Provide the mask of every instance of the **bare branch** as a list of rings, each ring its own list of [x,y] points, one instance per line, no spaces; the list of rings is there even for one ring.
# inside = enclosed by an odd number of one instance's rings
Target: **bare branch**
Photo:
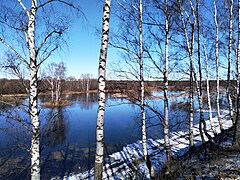
[[[37,55],[39,52],[50,37],[54,34],[56,34],[61,35],[63,31],[63,30],[58,31],[54,30],[48,34],[43,40],[39,47],[38,47],[36,51]]]
[[[2,103],[10,106],[16,108],[16,106],[17,105],[7,102],[6,102],[2,100],[0,100],[0,103]],[[17,109],[21,110],[21,111],[26,113],[28,114],[30,113],[23,108],[19,107],[17,107]]]
[[[154,65],[159,71],[160,72],[163,74],[163,70],[161,68],[153,58],[150,53],[149,51],[145,50],[145,51],[148,55],[149,58]]]
[[[123,5],[119,2],[118,1],[119,6],[124,10],[127,12],[137,20],[138,20],[138,16],[135,15],[131,12]],[[135,7],[133,5],[132,7],[135,9]]]
[[[58,48],[57,44],[52,50],[50,50],[48,54],[43,58],[42,59],[37,65],[38,67],[51,56],[51,54]]]
[[[53,2],[59,2],[67,5],[68,6],[73,8],[79,11],[80,11],[80,9],[72,4],[67,2],[63,0],[49,0],[44,3],[42,5],[41,3],[38,7],[37,5],[37,9],[38,9],[45,6],[46,5]]]
[[[28,16],[29,18],[29,11],[28,10],[22,2],[21,0],[18,0],[19,3],[22,7]]]
[[[19,117],[9,116],[6,117],[12,119],[16,121],[23,127],[28,131],[32,133],[33,133],[33,132],[29,126],[31,126],[31,123],[25,122]]]
[[[0,24],[1,23],[7,26],[12,29],[19,31],[24,31],[25,32],[26,31],[26,27],[16,27],[9,24],[5,21],[0,20]]]
[[[109,45],[115,48],[123,50],[129,53],[135,54],[136,53],[132,51],[128,48],[121,46],[120,46],[116,44],[110,43],[109,41]]]
[[[22,63],[23,61],[29,68],[29,64],[26,60],[26,59],[23,58],[15,49],[4,40],[0,37],[0,41],[8,48],[15,53],[16,56],[21,59]]]

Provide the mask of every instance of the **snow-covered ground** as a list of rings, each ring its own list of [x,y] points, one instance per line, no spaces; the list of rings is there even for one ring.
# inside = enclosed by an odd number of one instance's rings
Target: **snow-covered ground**
[[[105,163],[103,175],[103,179],[125,179],[129,177],[133,177],[137,175],[143,178],[140,179],[149,179],[150,177],[146,165],[143,160],[142,146],[141,141],[137,142],[126,146],[119,152],[114,153],[105,159]],[[164,139],[148,139],[147,142],[148,149],[148,153],[150,157],[150,160],[156,172],[160,171],[165,165],[166,159],[166,154],[164,148]],[[189,149],[189,143],[188,132],[178,131],[170,134],[170,140],[172,151],[173,156],[180,156],[186,153]],[[69,176],[63,178],[68,180],[85,179],[94,179],[94,169],[89,170],[89,171],[78,174],[73,173]],[[228,116],[228,112],[224,111],[225,112],[221,112],[221,117],[224,129],[228,129],[232,126],[232,122]],[[199,133],[198,124],[194,126],[194,141],[196,147],[202,144],[201,138]],[[218,134],[220,133],[220,129],[217,117],[212,119],[216,128]],[[209,120],[206,121],[208,131],[211,136],[213,136]],[[58,179],[56,176],[53,180]],[[207,137],[205,137],[206,142],[207,141]]]

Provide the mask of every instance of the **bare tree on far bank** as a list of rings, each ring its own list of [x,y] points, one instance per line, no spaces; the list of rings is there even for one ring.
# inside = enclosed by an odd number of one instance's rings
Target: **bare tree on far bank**
[[[44,80],[45,80],[49,83],[50,87],[51,95],[51,101],[52,105],[56,105],[56,106],[61,104],[61,98],[63,90],[63,80],[67,79],[66,78],[66,74],[67,68],[65,64],[66,63],[61,62],[58,64],[54,62],[52,63],[47,65],[46,72],[45,70],[44,77],[45,75]]]
[[[94,76],[88,73],[86,74],[82,74],[80,78],[81,83],[81,87],[82,91],[84,91],[88,92],[91,88],[92,84],[92,80],[95,79],[92,77]]]

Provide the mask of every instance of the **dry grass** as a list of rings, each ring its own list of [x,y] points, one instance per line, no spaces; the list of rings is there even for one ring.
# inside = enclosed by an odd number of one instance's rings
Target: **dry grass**
[[[64,100],[63,100],[59,102],[52,102],[54,103],[50,102],[46,102],[41,104],[41,106],[51,108],[59,107],[63,107],[67,106],[72,105],[72,102]]]
[[[224,147],[220,146],[220,144],[233,136],[233,131],[232,129],[225,132],[219,136],[216,140],[216,144],[211,143],[209,142],[198,147],[192,148],[187,154],[183,156],[173,160],[170,174],[166,175],[162,172],[159,179],[190,179],[188,180],[195,179],[240,179],[240,150],[232,147]]]

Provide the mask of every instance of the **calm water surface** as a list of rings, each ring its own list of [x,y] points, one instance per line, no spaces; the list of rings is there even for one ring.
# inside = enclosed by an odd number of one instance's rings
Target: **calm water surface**
[[[41,143],[42,147],[42,170],[41,174],[43,179],[48,179],[54,176],[63,176],[69,173],[85,171],[93,167],[95,147],[95,132],[97,113],[97,94],[93,94],[67,95],[63,98],[72,102],[72,105],[62,108],[57,108],[53,109],[41,107],[40,115],[42,131]],[[30,157],[26,150],[30,145],[30,138],[29,133],[15,121],[22,118],[29,123],[28,115],[19,110],[3,107],[0,119],[0,143],[0,164],[7,158],[9,163],[5,163],[0,169],[0,177],[6,177],[9,179],[18,177],[24,179],[29,177],[29,170],[24,170],[19,174],[16,167],[27,168],[29,165]],[[131,103],[128,99],[114,97],[108,93],[106,103],[105,126],[105,132],[104,136],[106,156],[121,149],[124,145],[136,142],[141,139],[140,116],[140,109],[138,105]],[[187,124],[188,112],[186,104],[188,98],[185,96],[173,96],[170,100],[170,126],[172,131],[183,129],[187,130]],[[162,138],[163,134],[162,132],[161,119],[157,118],[156,115],[149,110],[146,111],[147,123],[147,132],[149,138]],[[163,100],[160,98],[148,99],[147,103],[163,114]],[[50,100],[48,96],[41,96],[39,104]],[[162,93],[154,92],[153,96],[162,96]],[[174,95],[184,93],[182,92],[169,93]],[[196,112],[195,117],[199,116]],[[206,118],[209,115],[205,113]],[[197,102],[195,106],[197,109]],[[24,108],[23,104],[21,107]]]

